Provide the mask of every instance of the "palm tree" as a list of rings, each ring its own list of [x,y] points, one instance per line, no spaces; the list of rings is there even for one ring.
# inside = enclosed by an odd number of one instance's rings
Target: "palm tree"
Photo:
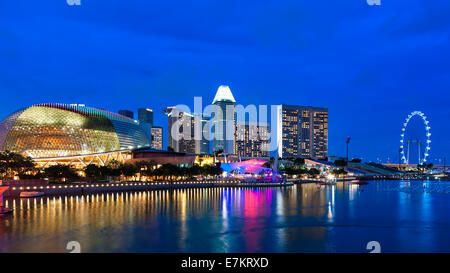
[[[122,173],[122,164],[116,160],[114,159],[110,161],[109,161],[107,165],[106,166],[108,170],[107,169],[108,176],[115,177],[119,177]]]

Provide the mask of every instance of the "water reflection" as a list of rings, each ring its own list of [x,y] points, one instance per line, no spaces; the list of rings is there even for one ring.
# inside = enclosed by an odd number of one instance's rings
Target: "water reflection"
[[[440,195],[383,191],[379,183],[398,183],[398,187],[405,187],[403,182],[372,182],[366,186],[339,183],[333,186],[307,184],[286,188],[224,188],[163,190],[159,191],[95,194],[90,195],[4,200],[14,207],[13,215],[0,217],[0,252],[65,252],[66,243],[73,240],[80,242],[84,252],[322,252],[338,251],[365,252],[365,243],[372,240],[381,240],[384,251],[450,251],[450,238],[445,232],[450,226],[446,216],[449,205],[449,195]]]

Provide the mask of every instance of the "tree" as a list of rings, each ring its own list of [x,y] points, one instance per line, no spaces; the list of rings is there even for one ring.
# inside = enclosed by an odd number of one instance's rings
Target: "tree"
[[[304,168],[294,167],[289,167],[285,169],[285,173],[288,175],[292,176],[293,175],[299,175],[308,174],[309,172],[308,170]]]
[[[170,164],[169,163],[166,167],[166,169],[168,176],[170,176],[171,179],[173,179],[173,177],[177,177],[182,176],[183,173],[182,168],[176,165]]]
[[[220,167],[220,163],[216,165],[206,165],[200,168],[200,174],[204,175],[205,176],[216,176],[222,174],[223,172],[222,168]]]
[[[25,157],[20,154],[8,151],[3,151],[5,152],[0,152],[0,177],[4,179],[7,178],[13,179],[16,174],[20,177],[25,175],[27,173],[35,171],[35,165],[30,157]]]
[[[163,179],[171,181],[175,178],[178,177],[191,178],[195,176],[201,175],[208,176],[216,176],[222,174],[223,171],[219,164],[215,165],[206,165],[202,166],[195,164],[190,167],[180,167],[176,165],[170,164],[163,164],[162,166],[151,171],[151,174],[156,177],[163,177]]]
[[[159,170],[161,175],[164,178],[162,179],[172,180],[172,176],[175,172],[175,170],[176,166],[171,164],[164,164],[157,170]]]
[[[193,177],[193,168],[191,167],[183,167],[179,168],[180,171],[179,176],[182,176],[183,178],[187,178],[189,179]]]
[[[303,158],[295,158],[293,161],[294,165],[299,166],[304,166],[305,164],[305,159]]]
[[[101,173],[100,170],[100,169],[97,165],[93,164],[89,164],[84,168],[84,172],[87,178],[89,178],[94,179],[99,177]]]
[[[342,175],[343,176],[347,175],[349,173],[344,169],[340,168],[338,169],[334,169],[330,172],[333,172],[331,173],[338,176]]]
[[[194,164],[190,169],[189,175],[190,177],[200,175],[203,167],[199,166],[201,165]]]
[[[116,160],[112,159],[114,160],[109,161],[107,165],[105,166],[108,168],[107,173],[108,176],[117,177],[119,177],[122,173],[122,164]]]
[[[154,175],[154,170],[157,165],[157,163],[153,160],[148,161],[146,160],[136,161],[135,166],[138,174],[139,172],[140,176],[144,175],[145,176],[150,177]],[[139,181],[141,178],[142,177],[139,177]]]
[[[168,152],[175,152],[174,148],[173,148],[170,146],[168,146],[168,150],[167,148]]]
[[[290,176],[295,175],[299,174],[297,173],[299,172],[295,169],[291,167],[289,167],[285,169],[285,173]]]
[[[101,166],[99,167],[100,173],[99,177],[101,177],[103,179],[107,178],[106,177],[111,175],[111,169],[107,166]]]
[[[122,172],[122,165],[117,161],[113,160],[110,162],[105,166],[98,166],[94,164],[90,164],[88,165],[84,168],[84,172],[87,178],[96,179],[104,179],[109,176],[116,177],[120,176]]]
[[[355,158],[350,161],[356,163],[360,163],[363,161],[361,159]]]
[[[316,176],[320,174],[320,171],[318,169],[312,168],[308,170],[308,174],[311,176]]]
[[[58,179],[64,178],[68,179],[77,178],[78,176],[75,170],[70,166],[57,164],[44,169],[44,175],[49,178]]]
[[[343,167],[347,166],[347,162],[346,160],[338,159],[339,160],[335,160],[334,163],[337,167]]]
[[[123,176],[128,178],[136,175],[137,172],[138,174],[139,169],[135,165],[127,163],[126,163],[122,165],[120,171]]]
[[[212,169],[211,170],[211,175],[216,176],[221,175],[223,173],[223,169],[221,167],[221,163],[217,163],[219,164],[214,165]]]
[[[268,162],[267,162],[262,165],[262,167],[267,168],[272,168],[273,165],[275,160],[273,159],[275,158],[271,157]]]

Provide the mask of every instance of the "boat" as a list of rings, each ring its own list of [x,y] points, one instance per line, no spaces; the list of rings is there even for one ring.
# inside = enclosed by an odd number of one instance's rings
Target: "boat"
[[[43,192],[21,192],[20,195],[21,198],[28,198],[39,197],[45,195],[45,193]]]

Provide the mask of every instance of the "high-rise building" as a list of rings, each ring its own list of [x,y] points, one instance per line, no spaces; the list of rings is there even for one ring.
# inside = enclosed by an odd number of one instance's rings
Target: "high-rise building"
[[[162,150],[163,148],[163,128],[158,126],[155,126],[151,128],[151,148],[158,150]]]
[[[148,108],[139,108],[138,111],[138,119],[140,123],[147,123],[152,125],[153,127],[153,110]]]
[[[236,153],[242,157],[270,157],[270,125],[267,123],[245,122],[246,123],[236,122]]]
[[[172,148],[175,152],[179,152],[193,154],[209,154],[209,118],[199,114],[195,114],[184,112],[174,107],[169,107],[163,111],[168,115],[168,147]],[[199,126],[196,126],[196,122],[199,122]],[[198,131],[196,136],[196,130]]]
[[[134,115],[133,111],[127,110],[120,110],[119,109],[118,114],[125,116],[129,118],[134,119]]]
[[[229,87],[222,84],[218,89],[212,104],[217,106],[221,111],[221,116],[213,112],[212,118],[213,144],[213,148],[215,151],[224,150],[228,154],[235,154],[235,123],[236,117],[235,108],[236,102],[233,96]]]
[[[153,126],[153,110],[148,108],[139,108],[138,111],[138,119],[140,126],[144,131],[149,139],[151,139],[151,129]]]
[[[198,142],[198,147],[196,151],[196,154],[210,154],[210,138],[209,140],[210,134],[210,117],[207,117],[203,115],[198,114],[198,118],[201,122],[202,133],[202,137]]]
[[[278,152],[279,156],[283,158],[296,157],[322,159],[327,157],[328,151],[328,109],[308,106],[283,105],[278,106],[277,129],[277,136]]]

